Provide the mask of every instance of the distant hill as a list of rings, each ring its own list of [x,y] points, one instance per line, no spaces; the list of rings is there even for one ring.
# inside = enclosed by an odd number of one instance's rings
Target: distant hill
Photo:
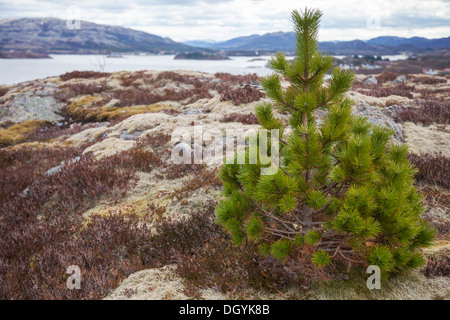
[[[242,55],[242,51],[282,51],[293,53],[295,49],[295,36],[293,32],[276,32],[259,35],[242,36],[221,42],[196,40],[185,43],[179,43],[167,38],[128,28],[117,26],[101,25],[81,20],[80,29],[69,29],[66,24],[66,20],[54,18],[16,18],[0,20],[0,56],[10,55],[10,49],[20,54],[26,54],[27,51],[31,51],[31,55],[37,54],[61,53],[97,54],[101,52],[106,53],[110,51],[123,52],[143,51],[156,53],[165,52],[174,54],[179,53],[219,50],[233,51],[238,55]],[[352,55],[356,54],[369,55],[380,55],[397,54],[407,51],[415,53],[444,48],[450,48],[450,37],[438,39],[389,37],[389,36],[375,38],[367,41],[358,40],[337,42],[319,42],[319,49],[337,55]]]
[[[378,37],[373,39],[368,40],[367,43],[371,45],[377,45],[397,47],[400,46],[413,46],[425,49],[431,49],[450,48],[450,37],[437,39],[429,39],[420,37],[406,38],[387,36]]]
[[[210,40],[194,40],[190,41],[186,41],[182,43],[184,44],[195,47],[202,48],[209,48],[216,43],[218,43],[218,41]]]
[[[85,21],[80,22],[80,29],[69,29],[66,24],[66,20],[54,18],[23,18],[19,19],[6,19],[0,20],[0,51],[15,50],[20,51],[29,50],[37,52],[56,53],[95,53],[113,50],[118,52],[139,51],[159,52],[163,51],[176,52],[181,52],[193,50],[193,47],[173,41],[169,38],[165,38],[144,32],[118,26],[101,25]]]
[[[227,41],[215,43],[209,43],[209,46],[204,46],[207,48],[219,50],[269,50],[273,51],[280,50],[292,50],[295,43],[295,37],[293,32],[275,32],[273,33],[269,33],[262,35],[254,35],[238,37]]]
[[[398,54],[405,51],[417,53],[432,49],[450,48],[450,37],[438,39],[429,39],[416,37],[412,38],[388,37],[379,37],[367,41],[355,40],[351,41],[329,42],[319,42],[319,49],[337,55],[355,54],[372,55],[381,55]],[[253,35],[234,38],[227,41],[216,43],[203,43],[204,47],[219,50],[252,50],[254,51],[263,50],[295,52],[295,34],[292,32],[275,32],[262,35]]]

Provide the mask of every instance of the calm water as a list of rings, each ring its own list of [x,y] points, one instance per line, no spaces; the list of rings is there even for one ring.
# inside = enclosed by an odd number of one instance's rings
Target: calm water
[[[174,55],[152,56],[143,56],[127,55],[122,58],[106,58],[106,62],[104,71],[109,72],[126,70],[126,71],[149,70],[191,70],[211,73],[222,72],[227,72],[233,74],[242,74],[255,73],[262,76],[272,73],[265,66],[270,56],[252,57],[232,57],[228,60],[174,60]],[[100,71],[99,66],[103,60],[98,56],[86,55],[51,55],[52,59],[0,59],[0,85],[6,84],[10,84],[58,75],[75,70],[93,70]],[[383,58],[387,57],[393,60],[408,58],[405,56],[383,56]]]
[[[109,72],[126,70],[126,71],[149,70],[191,70],[211,73],[222,72],[226,72],[234,74],[241,74],[256,73],[261,76],[269,74],[271,71],[265,67],[265,65],[270,56],[253,57],[231,57],[230,60],[174,60],[174,55],[152,56],[142,56],[128,55],[121,58],[106,58],[106,63],[104,71]],[[13,84],[19,82],[60,75],[66,72],[77,70],[94,70],[99,71],[99,62],[101,63],[100,57],[89,55],[51,55],[52,59],[0,59],[0,84]]]

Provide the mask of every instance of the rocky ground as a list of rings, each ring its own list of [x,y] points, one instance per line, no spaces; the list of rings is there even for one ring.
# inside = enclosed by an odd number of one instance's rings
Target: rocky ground
[[[285,285],[292,276],[280,275],[276,280],[279,286],[267,285],[267,276],[256,275],[258,286],[246,272],[245,286],[232,282],[223,286],[211,274],[214,269],[236,278],[244,274],[233,266],[214,266],[208,255],[209,250],[228,251],[228,243],[218,241],[223,247],[215,247],[213,240],[223,236],[210,220],[214,206],[220,196],[220,181],[214,176],[218,166],[193,165],[175,166],[170,163],[170,153],[176,141],[170,139],[176,129],[185,128],[193,133],[194,125],[202,125],[203,130],[256,129],[260,126],[252,114],[256,105],[266,100],[255,75],[239,76],[182,71],[172,72],[141,71],[113,73],[77,72],[0,88],[0,166],[3,190],[0,195],[5,219],[0,219],[4,245],[11,244],[17,252],[23,249],[10,239],[28,233],[23,224],[33,230],[51,221],[54,212],[70,211],[71,215],[55,232],[71,225],[74,234],[64,235],[65,243],[80,241],[81,232],[112,233],[111,251],[118,250],[100,262],[86,248],[86,259],[105,266],[105,270],[90,266],[89,274],[105,287],[99,289],[94,285],[91,294],[56,293],[49,289],[48,298],[165,299],[222,299],[245,298],[286,299],[450,299],[449,258],[450,193],[447,166],[450,155],[450,80],[443,77],[383,73],[368,81],[366,76],[358,75],[349,96],[355,101],[354,113],[366,116],[371,122],[392,127],[395,140],[409,145],[413,163],[421,170],[417,185],[424,192],[427,209],[424,216],[440,231],[435,246],[427,250],[428,264],[420,270],[386,281],[382,291],[372,293],[359,278],[350,274],[347,280],[317,280],[306,283],[297,279],[296,285]],[[55,244],[55,248],[41,247],[42,254],[22,257],[25,267],[17,267],[19,259],[10,259],[10,253],[2,251],[0,273],[5,274],[15,267],[17,274],[30,273],[22,287],[11,279],[0,284],[0,296],[7,298],[40,298],[31,289],[36,282],[50,287],[54,283],[34,275],[36,263],[47,254],[52,255],[62,249]],[[171,235],[184,236],[183,232],[193,232],[188,238],[199,242],[186,249],[178,245],[166,246],[162,237]],[[43,199],[35,209],[37,218],[24,214],[28,202],[34,199]],[[156,254],[151,247],[143,250],[138,241],[147,239],[160,246]],[[137,218],[139,226],[145,225],[145,232],[122,227]],[[71,257],[59,257],[56,263],[62,266],[75,259],[78,264],[86,263]],[[111,218],[121,226],[113,230],[105,226]],[[140,239],[130,248],[130,241],[124,242],[130,234]],[[184,230],[183,223],[198,229],[194,232]],[[84,178],[95,168],[95,178]],[[101,280],[112,272],[114,279]],[[204,281],[197,279],[195,272],[201,273]],[[21,213],[15,225],[15,211]],[[283,266],[274,266],[277,271],[283,272]],[[94,237],[102,247],[105,241]],[[199,227],[204,223],[208,233]],[[114,239],[118,235],[123,233],[123,239]],[[108,258],[116,261],[108,266]],[[23,226],[14,228],[22,220]],[[199,215],[198,222],[191,220]],[[241,259],[249,258],[243,253]],[[265,269],[256,269],[263,274]]]

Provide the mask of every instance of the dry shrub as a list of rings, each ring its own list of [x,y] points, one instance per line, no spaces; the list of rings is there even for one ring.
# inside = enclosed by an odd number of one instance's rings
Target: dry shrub
[[[64,218],[56,218],[51,221],[43,223],[31,221],[12,229],[0,222],[0,230],[7,235],[0,240],[2,247],[0,254],[0,275],[0,298],[7,299],[100,299],[106,296],[109,291],[119,285],[122,280],[132,273],[143,269],[138,253],[140,247],[146,245],[151,235],[148,229],[139,227],[142,219],[132,215],[125,217],[111,215],[92,217],[86,226],[77,225]],[[67,275],[66,270],[69,265],[76,265],[80,267],[82,279],[80,290],[69,290],[66,286]]]
[[[116,119],[120,119],[119,122],[133,115],[155,112],[170,112],[171,106],[160,104],[156,104],[136,106],[119,107],[111,106],[103,106],[99,108],[96,108],[92,106],[81,106],[77,103],[74,103],[64,108],[62,112],[66,118],[82,122],[95,122],[108,121]]]
[[[198,173],[205,169],[206,166],[203,164],[195,164],[193,160],[191,163],[187,164],[172,164],[168,165],[165,169],[165,175],[164,175],[166,179],[176,179],[184,176],[191,173]]]
[[[387,100],[384,106],[385,107],[394,106],[392,105],[396,105],[399,103],[395,100]]]
[[[399,122],[410,121],[417,123],[420,122],[426,125],[434,123],[443,124],[450,124],[450,103],[442,101],[436,100],[420,100],[418,107],[402,108],[397,115],[395,120]]]
[[[237,291],[245,291],[251,289],[258,291],[264,291],[272,293],[276,293],[292,286],[299,286],[305,283],[305,280],[297,273],[287,271],[281,264],[274,259],[267,258],[265,259],[260,256],[255,248],[248,247],[236,251],[236,247],[232,244],[227,234],[218,234],[202,246],[193,250],[190,254],[180,254],[176,257],[179,262],[177,273],[182,277],[186,279],[190,285],[203,288],[216,288],[225,293],[233,293]]]
[[[97,126],[94,124],[87,124],[83,125],[82,123],[75,123],[69,124],[65,124],[60,126],[58,125],[52,124],[47,127],[35,130],[32,134],[28,135],[27,141],[45,141],[64,136],[68,136],[73,135],[87,129],[92,128]]]
[[[390,87],[382,87],[378,85],[357,85],[357,84],[352,87],[353,90],[356,90],[361,93],[368,96],[381,97],[386,97],[392,95],[396,95],[406,97],[413,100],[413,95],[412,92],[416,91],[414,86],[407,85],[403,83],[400,83]]]
[[[0,87],[0,97],[4,96],[9,90],[9,88],[5,87]]]
[[[151,90],[138,88],[134,89],[126,89],[113,92],[112,97],[119,100],[119,103],[115,106],[120,107],[135,105],[148,105],[163,101],[182,101],[188,99],[188,103],[191,103],[203,98],[212,98],[212,97],[207,86],[203,86],[190,89],[178,90],[178,91],[171,89],[165,89],[163,94],[157,94],[152,92]]]
[[[443,94],[443,93],[447,95],[447,97],[450,92],[450,89],[448,88],[424,88],[417,90],[418,94],[419,92],[421,97],[423,99],[434,99],[436,98],[438,94]]]
[[[146,172],[150,172],[154,167],[158,167],[162,165],[162,161],[159,156],[155,155],[153,152],[136,148],[132,148],[134,149],[127,150],[120,153],[112,156],[112,162],[114,162],[116,166],[126,169],[131,167],[138,171]]]
[[[295,285],[299,283],[297,275],[286,271],[281,264],[273,259],[265,259],[257,254],[255,249],[250,247],[242,248],[236,253],[236,248],[231,244],[230,236],[221,229],[214,221],[213,211],[215,203],[207,202],[204,207],[193,213],[191,217],[174,223],[162,222],[157,226],[158,234],[153,237],[142,256],[144,264],[156,267],[160,267],[169,263],[178,263],[177,273],[182,277],[187,279],[187,284],[196,287],[217,288],[225,292],[231,292],[237,289],[249,289],[264,290],[275,292],[291,285]]]
[[[200,169],[194,170],[194,176],[185,184],[180,188],[175,190],[170,194],[171,198],[176,200],[181,201],[188,198],[193,192],[201,188],[203,188],[205,192],[208,192],[211,188],[218,189],[222,186],[222,182],[217,176],[217,170],[212,170],[208,169],[204,166],[201,166]],[[191,172],[187,172],[186,174]]]
[[[53,156],[46,150],[25,151],[2,155],[0,164],[4,174],[11,174],[8,170],[14,167],[17,181],[24,180],[22,187],[29,186],[28,192],[21,196],[15,191],[8,192],[1,200],[0,217],[0,299],[102,299],[124,279],[130,274],[143,269],[159,267],[172,263],[179,263],[180,275],[189,277],[189,283],[201,286],[208,284],[226,290],[251,287],[258,289],[274,290],[296,283],[298,277],[288,272],[277,262],[260,258],[251,248],[243,249],[237,255],[226,233],[215,224],[213,212],[216,203],[207,202],[187,219],[173,223],[161,222],[156,226],[156,234],[147,227],[147,218],[131,213],[125,217],[113,213],[92,216],[86,221],[80,215],[104,197],[116,202],[126,191],[134,175],[134,171],[143,169],[141,158],[148,160],[148,153],[130,151],[95,162],[90,156],[84,156],[77,162],[64,164],[61,171],[50,176],[44,176],[41,172],[58,162],[68,152]],[[81,290],[68,290],[66,286],[67,275],[66,270],[69,265],[78,265],[82,276]],[[21,176],[24,172],[22,162],[31,167],[39,161],[47,164],[39,173]],[[155,136],[151,142],[157,145],[166,143],[166,136]]]
[[[431,205],[434,207],[441,207],[439,208],[450,210],[450,195],[448,192],[444,192],[439,189],[439,188],[429,186],[425,186],[420,189],[420,191],[424,196],[424,200],[425,200],[427,204]]]
[[[143,268],[140,256],[140,249],[148,244],[151,233],[145,226],[143,219],[133,215],[125,217],[111,215],[91,217],[87,225],[80,214],[105,197],[115,202],[126,193],[135,177],[134,173],[136,169],[145,169],[143,163],[149,159],[147,153],[129,151],[119,156],[110,157],[100,161],[95,161],[88,155],[75,162],[67,161],[60,171],[50,175],[43,175],[44,170],[58,163],[63,156],[68,157],[68,150],[50,152],[46,149],[1,152],[1,166],[2,182],[16,182],[6,193],[2,187],[0,214],[0,295],[1,299],[95,299],[102,298],[130,274]],[[81,268],[83,280],[81,290],[67,290],[66,285],[66,268],[71,265],[77,265]],[[27,193],[19,192],[27,186]],[[40,167],[37,163],[43,163],[44,167]]]
[[[50,125],[49,121],[41,120],[30,120],[15,124],[5,129],[0,129],[0,147],[3,147],[17,144],[26,141],[35,131]]]
[[[225,232],[214,223],[213,214],[202,214],[194,217],[186,224],[184,234],[199,233],[195,230],[205,230],[205,232],[187,238],[185,243],[191,243],[197,238],[196,244],[181,250],[173,250],[174,262],[179,263],[176,271],[180,276],[186,279],[188,288],[215,288],[225,293],[233,293],[238,290],[245,291],[251,289],[258,291],[275,293],[292,286],[300,286],[307,281],[297,273],[289,271],[280,263],[274,259],[261,257],[254,246],[241,247],[237,252],[230,238],[229,234]],[[197,225],[192,225],[193,221]],[[212,212],[213,206],[209,211]]]
[[[427,264],[425,267],[423,272],[424,272],[426,276],[431,277],[435,277],[439,276],[444,277],[449,277],[450,275],[450,257],[446,255],[440,255],[436,257],[433,256],[428,258]]]
[[[245,124],[259,124],[258,120],[256,117],[253,113],[249,114],[241,114],[233,113],[223,117],[220,121],[223,122],[239,122]]]
[[[157,232],[149,244],[142,249],[141,257],[144,265],[154,267],[161,267],[168,264],[177,262],[177,256],[180,254],[188,254],[195,248],[203,245],[217,233],[223,233],[215,223],[213,214],[214,208],[214,203],[210,202],[206,202],[203,207],[192,213],[189,218],[185,218],[175,222],[162,221],[156,226]]]
[[[170,80],[177,83],[189,84],[194,86],[195,87],[201,87],[205,85],[206,84],[202,81],[196,76],[186,75],[180,74],[176,72],[170,71],[166,71],[159,73],[157,77],[155,78],[155,82],[158,83],[162,81],[160,80]]]
[[[265,96],[263,93],[257,89],[252,87],[245,87],[242,88],[229,89],[222,93],[221,101],[233,101],[234,105],[246,104],[254,101],[258,101]]]
[[[120,90],[114,93],[114,97],[121,100],[120,106],[123,106],[135,104],[147,104],[170,100],[175,101],[181,101],[189,98],[188,103],[191,103],[203,98],[211,98],[212,96],[209,92],[210,89],[216,89],[224,87],[218,84],[212,85],[200,79],[196,76],[180,74],[176,72],[168,71],[160,72],[155,78],[145,78],[145,71],[139,71],[122,78],[122,86],[133,86],[133,89],[128,89]],[[184,84],[191,85],[193,88],[176,90],[170,89],[166,89],[163,94],[156,94],[151,91],[153,90],[139,88],[139,85],[135,82],[141,78],[145,84],[150,85],[155,88],[159,88],[165,85],[165,82],[170,81],[174,82],[176,84]]]
[[[138,80],[143,78],[144,82],[148,82],[148,79],[146,78],[145,71],[138,71],[127,74],[121,77],[121,85],[127,87],[133,86],[134,87],[139,87],[139,84],[135,83],[137,79]]]
[[[235,85],[241,85],[250,84],[251,82],[255,82],[259,81],[259,78],[256,73],[244,75],[233,75],[229,73],[215,73],[216,74],[214,76],[218,79],[220,79],[225,82],[228,82]]]
[[[427,206],[427,210],[422,214],[422,218],[433,226],[434,226],[437,231],[437,238],[445,240],[450,238],[450,224],[448,220],[443,215],[447,215],[450,214],[450,195],[448,190],[443,190],[438,187],[425,186],[420,189],[421,194],[424,196],[424,201]]]
[[[432,77],[428,76],[426,77],[413,77],[412,80],[414,83],[421,84],[433,85],[445,83],[447,82],[447,79],[439,77]]]
[[[107,86],[106,82],[100,83],[93,82],[89,83],[71,83],[60,86],[60,90],[57,96],[57,98],[63,101],[67,101],[69,99],[77,96],[86,95],[91,95],[103,92],[109,89],[108,84]]]
[[[423,154],[419,155],[410,153],[408,157],[410,162],[419,170],[416,176],[416,179],[430,184],[437,185],[447,188],[450,188],[450,171],[447,169],[450,168],[450,158],[446,157],[441,154],[434,155],[428,154]]]
[[[95,79],[103,77],[106,77],[110,75],[110,73],[101,72],[89,71],[74,71],[72,72],[68,72],[62,75],[60,75],[60,79],[63,81],[67,81],[71,79],[77,78],[90,79]]]
[[[400,74],[394,72],[384,71],[375,77],[379,83],[391,82],[392,81],[396,79]]]
[[[436,214],[433,210],[434,209],[428,208],[426,212],[420,217],[424,219],[424,220],[435,228],[437,232],[436,237],[436,239],[441,240],[447,241],[450,240],[450,224],[448,220]],[[445,214],[449,214],[447,208],[447,212]]]
[[[48,170],[58,165],[63,161],[72,159],[82,154],[84,147],[75,148],[71,147],[65,148],[40,147],[26,147],[5,148],[0,149],[0,203],[3,203],[8,198],[15,198],[20,196],[20,193],[34,181],[42,176]]]
[[[151,145],[153,148],[159,148],[163,147],[171,140],[171,136],[167,134],[161,133],[160,133],[152,135],[148,135],[140,139],[139,138],[138,145],[141,146]]]

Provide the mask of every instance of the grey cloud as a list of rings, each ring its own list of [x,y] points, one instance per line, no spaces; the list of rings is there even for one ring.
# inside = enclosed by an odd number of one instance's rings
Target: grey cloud
[[[192,36],[196,33],[201,34],[206,34],[205,25],[211,25],[216,31],[219,27],[224,30],[222,37],[234,29],[234,37],[238,31],[243,35],[253,33],[262,33],[280,31],[291,31],[290,10],[297,8],[280,1],[278,6],[271,11],[272,3],[266,0],[138,0],[134,1],[88,0],[69,1],[31,0],[25,1],[22,5],[18,2],[0,0],[0,18],[23,17],[42,17],[51,16],[64,18],[68,7],[75,5],[79,7],[85,20],[103,24],[119,24],[141,28],[158,28],[168,35],[176,29],[187,27]],[[378,8],[385,13],[380,15],[381,26],[393,29],[412,28],[418,31],[424,28],[430,28],[450,26],[450,8],[448,0],[432,1],[434,8],[427,10],[418,9],[414,4],[419,4],[418,0],[398,0],[390,6],[386,6],[386,2],[368,1],[360,0],[361,6],[354,7],[355,0],[323,1],[311,2],[323,8],[324,14],[322,21],[322,29],[362,29],[367,27],[367,20],[372,12],[371,8]],[[294,6],[303,7],[303,2],[297,2]]]

